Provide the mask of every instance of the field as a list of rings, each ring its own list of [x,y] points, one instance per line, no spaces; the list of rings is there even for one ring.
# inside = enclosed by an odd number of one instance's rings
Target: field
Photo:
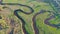
[[[39,2],[35,0],[3,0],[1,5],[0,5],[0,34],[60,34],[60,29],[59,29],[60,27],[59,27],[60,25],[59,25],[60,22],[58,16],[55,17],[55,16],[53,16],[55,12],[54,9],[51,7],[51,5],[49,5],[49,3],[45,3],[45,2]],[[49,19],[52,16],[53,19],[50,20]],[[45,23],[45,20],[47,20],[47,22]],[[55,24],[58,24],[58,25],[55,25]],[[5,3],[4,5],[3,3]],[[48,20],[49,20],[49,23]],[[10,4],[9,4],[10,3]],[[18,14],[17,13],[18,13]],[[57,18],[58,18],[58,19]],[[48,23],[47,23],[48,22]]]

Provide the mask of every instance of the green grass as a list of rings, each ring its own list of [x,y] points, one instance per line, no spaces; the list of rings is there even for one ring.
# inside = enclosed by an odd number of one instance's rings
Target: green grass
[[[29,34],[34,34],[34,31],[33,28],[32,28],[33,26],[32,26],[32,17],[33,17],[33,15],[35,15],[35,13],[37,13],[40,12],[40,10],[50,10],[53,11],[53,9],[51,7],[48,3],[43,3],[43,2],[40,2],[40,3],[35,1],[31,1],[30,3],[29,1],[23,2],[22,0],[21,1],[18,1],[18,0],[3,0],[3,1],[5,3],[5,2],[12,3],[14,2],[14,3],[21,3],[21,4],[25,4],[32,7],[34,9],[34,13],[31,14],[31,15],[26,15],[22,13],[19,13],[20,16],[22,16],[22,17],[26,21],[26,24],[25,27]],[[56,28],[49,26],[48,25],[44,24],[44,20],[50,16],[47,16],[49,13],[47,12],[43,14],[38,15],[36,18],[36,25],[37,25],[37,27],[39,28],[39,31],[41,34],[44,34],[45,33],[45,34],[49,34],[50,32],[51,34],[59,34],[60,32],[59,30],[56,30]],[[25,7],[24,9],[23,7],[19,7],[20,9],[23,9],[24,11],[29,11],[29,9]],[[11,16],[15,18],[13,15],[9,15],[11,17]],[[50,21],[55,23],[55,21]],[[31,4],[33,4],[31,5]],[[28,2],[28,3],[27,2]],[[32,6],[33,5],[33,6]],[[26,9],[25,8],[26,8]]]

